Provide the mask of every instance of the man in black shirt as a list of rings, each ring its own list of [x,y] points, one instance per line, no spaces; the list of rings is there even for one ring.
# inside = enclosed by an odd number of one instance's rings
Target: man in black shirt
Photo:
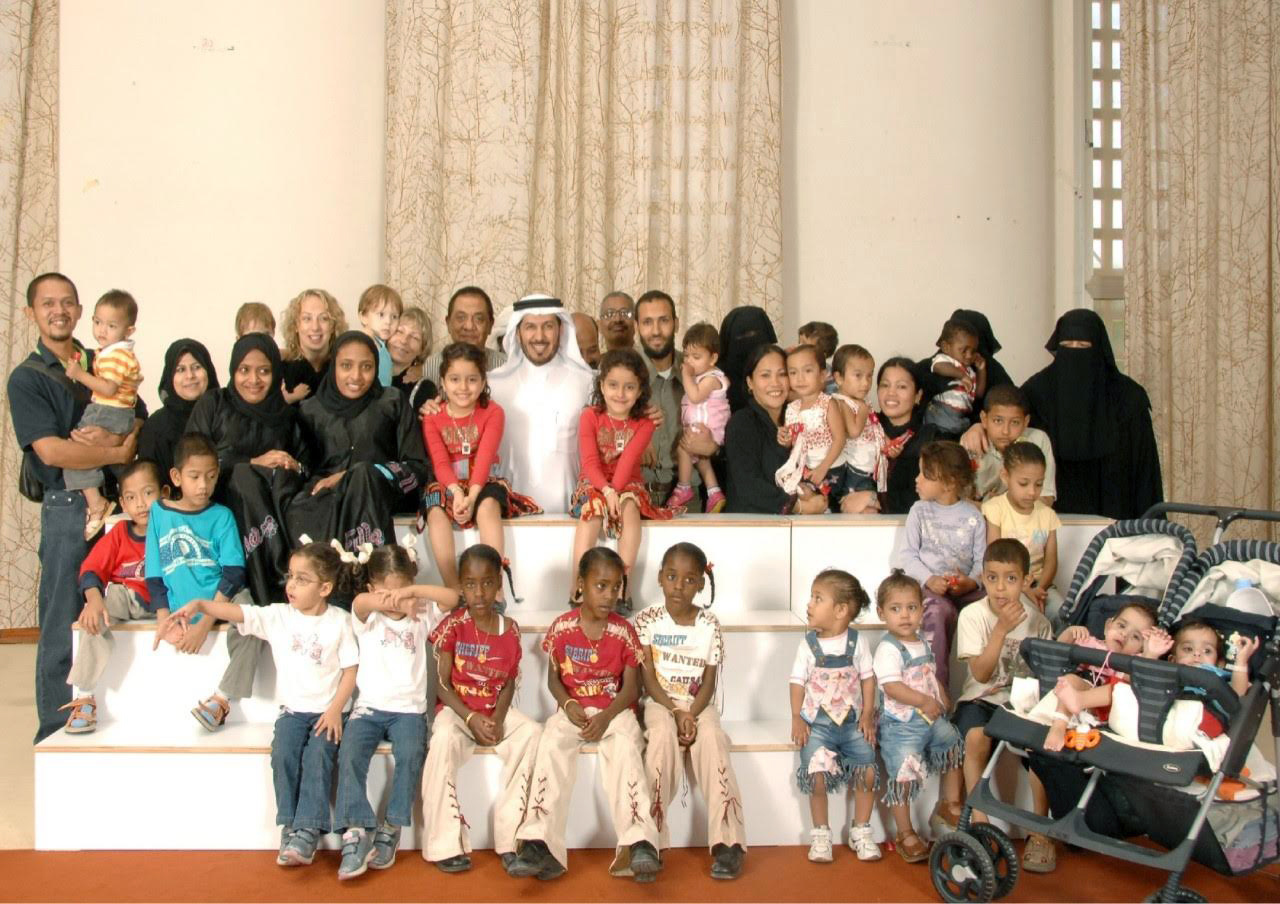
[[[73,331],[83,312],[73,282],[59,273],[37,275],[27,288],[27,313],[40,335],[35,351],[8,376],[8,398],[17,441],[28,459],[28,472],[43,490],[39,555],[42,568],[38,593],[39,637],[36,666],[36,702],[39,721],[36,743],[56,731],[64,721],[58,709],[71,700],[67,679],[71,663],[72,640],[71,627],[82,606],[77,575],[87,550],[84,534],[86,506],[82,492],[65,490],[62,474],[64,468],[84,469],[128,463],[135,455],[137,430],[124,437],[114,437],[97,427],[75,429],[91,395],[87,389],[65,377],[64,363],[74,356],[85,370],[91,370],[93,355],[74,341]],[[145,418],[145,407],[138,401],[138,418]]]

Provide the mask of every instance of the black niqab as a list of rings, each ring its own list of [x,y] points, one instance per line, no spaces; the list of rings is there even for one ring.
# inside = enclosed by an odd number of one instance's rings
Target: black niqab
[[[731,409],[735,411],[747,404],[750,397],[746,384],[745,364],[750,353],[759,345],[776,343],[777,339],[774,327],[765,311],[758,306],[744,306],[732,309],[724,318],[720,328],[720,340],[721,352],[718,364],[731,382],[727,393]]]

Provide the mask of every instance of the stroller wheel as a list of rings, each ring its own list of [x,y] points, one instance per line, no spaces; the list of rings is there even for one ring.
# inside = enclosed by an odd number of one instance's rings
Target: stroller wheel
[[[1206,904],[1207,899],[1196,891],[1186,886],[1179,886],[1174,897],[1170,898],[1165,896],[1163,887],[1155,891],[1143,900],[1147,902],[1174,902],[1174,904]]]
[[[1012,842],[1004,831],[989,823],[972,823],[967,831],[980,842],[986,850],[993,864],[995,883],[993,900],[1002,898],[1009,894],[1016,885],[1020,872],[1020,862]]]
[[[985,845],[972,835],[960,832],[950,832],[935,841],[929,862],[933,884],[940,897],[947,902],[984,902],[993,900],[996,886],[995,870]]]

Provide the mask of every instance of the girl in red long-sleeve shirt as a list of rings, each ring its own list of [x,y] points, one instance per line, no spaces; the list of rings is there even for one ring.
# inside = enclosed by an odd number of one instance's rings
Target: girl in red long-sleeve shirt
[[[443,583],[452,589],[460,589],[455,557],[454,528],[478,527],[480,542],[504,552],[502,518],[542,512],[533,499],[516,492],[499,475],[498,451],[506,419],[502,407],[490,400],[483,351],[467,343],[452,343],[443,349],[440,373],[445,403],[436,413],[423,418],[423,434],[436,480],[425,489],[418,526],[420,533],[425,527]]]
[[[641,461],[654,432],[654,423],[644,416],[650,397],[648,372],[638,352],[630,348],[608,351],[601,360],[590,405],[581,413],[579,431],[580,477],[571,501],[571,513],[580,520],[575,533],[572,573],[576,574],[582,555],[596,544],[602,530],[611,538],[618,538],[618,551],[628,574],[636,559],[641,539],[641,520],[667,520],[684,511],[683,506],[661,507],[654,505],[642,478]],[[619,605],[619,611],[627,615],[632,607],[624,585],[624,598]]]

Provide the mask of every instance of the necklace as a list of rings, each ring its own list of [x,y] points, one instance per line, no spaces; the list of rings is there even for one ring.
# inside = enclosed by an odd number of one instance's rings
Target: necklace
[[[453,417],[452,412],[447,412],[450,419],[454,427],[458,432],[460,439],[460,451],[465,456],[470,456],[472,449],[469,428],[473,427],[474,423],[475,410],[473,408],[465,426],[459,424],[457,419]]]
[[[589,660],[593,665],[599,662],[599,644],[603,641],[607,628],[607,624],[602,627],[600,638],[593,642],[587,634],[585,627],[580,622],[579,629],[584,639],[587,643],[591,651],[589,656]]]
[[[490,649],[490,642],[494,635],[481,628],[478,622],[473,617],[472,621],[480,642],[477,644],[478,648],[476,659],[480,664],[484,664],[487,660],[486,650]],[[501,624],[500,619],[500,615],[494,620],[497,621],[496,627],[500,628]]]
[[[615,426],[614,422],[615,418],[610,414],[606,412],[606,417],[608,418],[609,426],[614,430],[615,442],[615,449],[617,454],[621,455],[624,451],[626,447],[628,438],[627,433],[627,423],[626,419],[621,419],[621,426]]]

